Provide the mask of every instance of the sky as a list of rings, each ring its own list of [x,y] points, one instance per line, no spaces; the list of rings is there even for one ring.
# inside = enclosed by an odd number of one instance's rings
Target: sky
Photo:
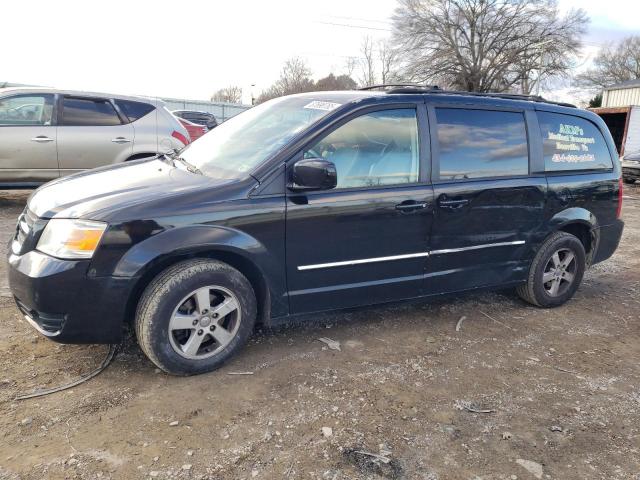
[[[190,0],[184,1],[110,0],[106,2],[67,0],[48,1],[22,0],[5,2],[2,7],[0,81],[114,93],[207,100],[216,89],[229,85],[240,85],[243,89],[245,102],[275,81],[286,59],[297,56],[306,60],[316,79],[331,73],[340,74],[345,72],[347,57],[358,56],[362,38],[384,39],[390,35],[390,20],[397,0],[263,0]],[[640,34],[640,2],[636,0],[559,0],[560,9],[584,8],[591,19],[580,68],[586,68],[601,46],[633,33]],[[557,95],[571,95],[566,91]]]

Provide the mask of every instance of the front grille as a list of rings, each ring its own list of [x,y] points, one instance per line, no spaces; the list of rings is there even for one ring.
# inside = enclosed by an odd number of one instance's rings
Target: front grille
[[[46,220],[41,219],[26,207],[25,209],[18,219],[15,236],[11,246],[12,252],[15,254],[24,254],[34,249],[41,232],[46,224]]]

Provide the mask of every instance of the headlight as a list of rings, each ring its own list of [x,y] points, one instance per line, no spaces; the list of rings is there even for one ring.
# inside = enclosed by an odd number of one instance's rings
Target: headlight
[[[106,223],[93,221],[66,219],[52,219],[47,224],[37,246],[37,250],[55,257],[66,259],[86,259],[91,258],[98,245],[107,226]]]

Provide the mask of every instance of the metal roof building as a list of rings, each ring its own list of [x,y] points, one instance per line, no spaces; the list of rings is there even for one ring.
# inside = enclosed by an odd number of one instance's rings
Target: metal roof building
[[[602,107],[606,108],[619,107],[626,107],[634,105],[640,105],[640,79],[630,80],[607,88],[603,90]]]
[[[607,125],[620,155],[640,151],[640,79],[634,79],[614,85],[603,90],[601,107],[589,109],[601,116]]]

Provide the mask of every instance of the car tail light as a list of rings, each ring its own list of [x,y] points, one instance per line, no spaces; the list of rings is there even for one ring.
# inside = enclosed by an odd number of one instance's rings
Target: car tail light
[[[171,135],[182,143],[186,146],[190,143],[190,140],[178,131],[173,131]]]
[[[616,213],[616,218],[620,218],[622,210],[623,196],[623,181],[622,176],[619,180],[618,201],[618,203]]]

